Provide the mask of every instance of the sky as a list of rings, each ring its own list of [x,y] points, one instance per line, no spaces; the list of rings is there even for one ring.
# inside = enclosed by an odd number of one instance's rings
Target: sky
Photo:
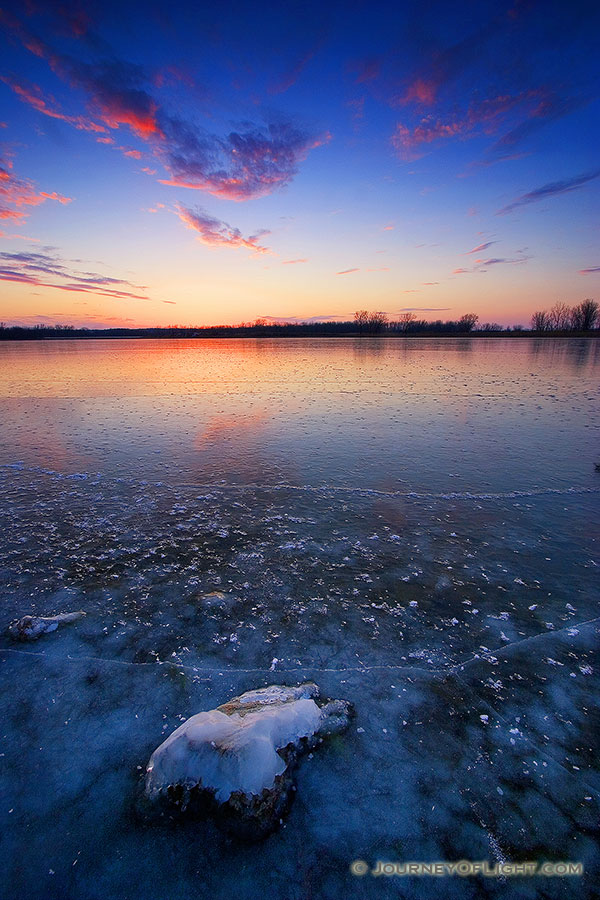
[[[69,324],[86,327],[235,324],[262,318],[277,320],[350,319],[356,309],[382,310],[393,319],[410,310],[422,319],[454,319],[473,311],[482,322],[527,325],[533,310],[600,297],[600,56],[597,50],[600,4],[575,0],[509,0],[505,2],[406,2],[132,3],[109,0],[21,0],[0,5],[0,320],[10,324]]]

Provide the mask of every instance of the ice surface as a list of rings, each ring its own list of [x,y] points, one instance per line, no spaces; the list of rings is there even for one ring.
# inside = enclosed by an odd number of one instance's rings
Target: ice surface
[[[594,470],[598,444],[598,343],[521,341],[510,353],[505,342],[398,342],[286,343],[284,348],[186,344],[143,350],[144,344],[110,343],[95,361],[68,344],[23,349],[21,361],[1,367],[0,584],[4,625],[0,639],[0,811],[1,897],[35,900],[187,900],[191,897],[290,900],[357,898],[593,898],[600,875],[598,834],[600,783],[599,477]],[[316,680],[324,695],[351,699],[358,717],[342,738],[329,741],[298,769],[298,792],[284,825],[257,849],[224,838],[211,823],[148,825],[135,817],[135,801],[151,753],[191,716],[278,681],[292,685]],[[500,860],[582,860],[587,874],[576,879],[358,879],[349,872],[351,860]],[[11,620],[81,609],[87,617],[29,646],[15,644],[4,632]],[[127,357],[135,352],[141,368],[128,368]]]

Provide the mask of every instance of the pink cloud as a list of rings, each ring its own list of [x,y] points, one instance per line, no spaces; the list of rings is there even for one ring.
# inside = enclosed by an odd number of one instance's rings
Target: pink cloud
[[[498,129],[508,113],[519,106],[527,108],[534,101],[539,101],[539,93],[528,91],[515,95],[500,95],[471,104],[464,115],[444,120],[431,115],[422,118],[418,125],[410,127],[401,122],[397,124],[391,140],[393,145],[398,153],[408,159],[418,158],[422,146],[441,140],[456,138],[466,139],[482,133],[491,134]]]
[[[133,299],[148,300],[147,295],[136,292],[144,289],[125,280],[92,272],[80,272],[72,270],[57,256],[49,251],[39,252],[35,251],[2,251],[0,255],[0,281],[18,283],[35,287],[46,287],[70,292],[92,294],[119,299]]]
[[[439,85],[432,80],[428,80],[421,78],[416,78],[407,88],[403,95],[394,101],[400,104],[416,103],[431,106],[435,101]]]
[[[37,85],[28,86],[18,83],[2,75],[0,79],[10,87],[22,101],[31,106],[39,112],[48,117],[64,121],[79,130],[94,132],[105,132],[106,128],[90,119],[82,116],[69,116],[49,106],[43,97],[41,89]]]
[[[495,241],[489,241],[481,244],[466,253],[465,255],[473,254],[487,249],[494,244],[499,242],[494,240]]]
[[[260,239],[270,232],[263,230],[245,239],[239,230],[216,218],[211,216],[200,208],[193,210],[187,208],[179,204],[176,209],[176,213],[187,228],[197,232],[199,241],[209,246],[218,247],[243,247],[255,253],[270,253],[269,249],[259,243]]]
[[[40,205],[49,200],[54,200],[64,205],[70,203],[71,199],[55,192],[39,191],[32,181],[16,177],[12,171],[12,161],[5,159],[0,159],[0,219],[10,219],[16,222],[23,221],[29,214],[20,208]]]

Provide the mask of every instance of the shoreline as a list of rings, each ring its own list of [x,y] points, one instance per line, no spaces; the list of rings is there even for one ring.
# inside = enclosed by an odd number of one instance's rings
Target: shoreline
[[[317,339],[340,340],[403,340],[440,338],[461,339],[571,339],[600,339],[600,330],[585,332],[534,332],[530,331],[514,332],[510,331],[492,332],[465,332],[459,333],[427,331],[411,334],[386,333],[365,335],[349,333],[341,333],[291,334],[287,333],[267,334],[211,333],[199,334],[197,330],[182,328],[161,330],[156,333],[138,333],[147,329],[133,329],[129,332],[119,329],[117,334],[109,330],[96,330],[92,333],[77,330],[66,333],[40,334],[33,330],[15,335],[5,336],[0,333],[0,343],[31,341],[106,340],[286,340],[313,340]]]

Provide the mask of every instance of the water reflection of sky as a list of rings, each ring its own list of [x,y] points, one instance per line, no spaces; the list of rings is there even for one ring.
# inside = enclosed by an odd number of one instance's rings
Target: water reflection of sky
[[[3,422],[2,461],[38,465],[64,472],[88,470],[182,482],[214,481],[346,485],[390,491],[480,491],[593,485],[598,412],[595,402],[600,356],[595,340],[368,340],[314,341],[69,341],[5,345],[1,350],[4,364],[1,383]]]

